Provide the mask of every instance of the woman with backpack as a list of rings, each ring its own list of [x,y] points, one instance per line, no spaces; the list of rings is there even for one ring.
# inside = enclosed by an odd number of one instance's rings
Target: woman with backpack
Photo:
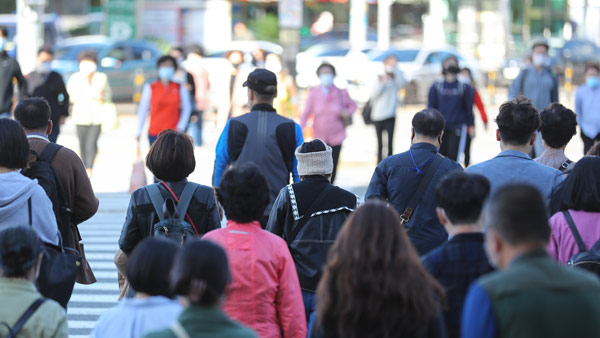
[[[42,187],[38,185],[36,181],[22,175],[19,171],[27,166],[30,150],[29,142],[23,129],[18,122],[8,119],[0,119],[0,227],[19,224],[29,224],[37,233],[43,242],[58,245],[59,235],[55,215],[52,208],[52,204]]]
[[[551,256],[561,264],[567,264],[575,254],[589,250],[600,241],[600,174],[600,157],[592,156],[585,156],[577,162],[564,181],[560,183],[551,196],[550,203],[550,209],[553,214],[549,221],[551,228],[551,237],[547,248]],[[572,228],[579,234],[582,242],[578,243]]]
[[[119,241],[120,250],[114,258],[120,273],[125,274],[126,258],[133,250],[139,242],[148,237],[158,235],[182,240],[181,234],[190,237],[200,237],[211,230],[220,228],[220,216],[214,193],[211,187],[189,182],[186,178],[194,171],[196,164],[194,154],[194,147],[190,136],[178,131],[168,129],[160,133],[146,157],[146,165],[159,182],[134,191],[131,198],[122,232]],[[177,233],[156,225],[172,222],[182,231]],[[182,211],[176,210],[185,204],[189,206]]]
[[[0,229],[0,305],[0,337],[8,337],[12,331],[12,337],[33,338],[39,337],[60,338],[68,337],[67,317],[64,309],[55,301],[45,298],[38,292],[34,283],[39,271],[42,257],[43,244],[36,232],[28,226],[11,226]]]

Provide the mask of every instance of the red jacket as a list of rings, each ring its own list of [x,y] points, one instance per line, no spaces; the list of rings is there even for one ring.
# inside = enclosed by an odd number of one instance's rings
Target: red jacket
[[[239,224],[230,220],[225,228],[214,230],[206,234],[203,238],[211,240],[223,246],[227,253],[233,280],[228,289],[227,296],[223,309],[229,316],[254,329],[260,337],[266,338],[273,337],[281,337],[281,331],[286,338],[293,337],[304,338],[307,334],[305,312],[298,278],[294,263],[284,239],[261,229],[259,222],[254,222],[247,224]]]

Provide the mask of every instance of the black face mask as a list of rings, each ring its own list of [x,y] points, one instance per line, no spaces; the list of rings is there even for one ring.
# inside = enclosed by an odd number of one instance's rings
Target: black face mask
[[[460,68],[454,65],[453,65],[446,67],[446,73],[451,74],[455,74],[455,75],[459,73],[460,72]]]

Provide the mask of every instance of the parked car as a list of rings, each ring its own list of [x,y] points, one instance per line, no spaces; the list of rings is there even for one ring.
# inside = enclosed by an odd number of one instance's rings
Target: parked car
[[[385,51],[372,51],[367,56],[367,62],[363,65],[354,65],[353,68],[358,77],[358,81],[361,86],[359,90],[355,91],[355,96],[352,98],[360,102],[366,102],[371,94],[374,85],[377,80],[376,75],[382,72],[384,59],[390,54],[394,54],[398,60],[398,66],[403,73],[404,77],[407,82],[405,89],[405,97],[404,102],[408,104],[414,104],[426,102],[429,90],[433,83],[442,79],[442,63],[448,56],[454,56],[458,59],[460,67],[468,67],[472,72],[474,79],[479,82],[481,78],[478,64],[475,60],[470,60],[462,56],[454,47],[438,48],[431,48],[419,46],[410,48],[398,47],[393,47]],[[352,90],[349,94],[353,95]]]
[[[90,50],[96,52],[98,56],[98,71],[107,74],[113,94],[113,101],[139,101],[143,85],[147,80],[156,78],[156,62],[161,53],[157,46],[152,42],[141,40],[131,40],[115,41],[103,36],[85,36],[65,40],[62,44],[58,45],[55,50],[55,57],[52,65],[53,69],[62,75],[66,80],[79,69],[78,56],[82,51]]]
[[[363,48],[359,50],[353,49],[348,41],[340,41],[342,42],[317,44],[303,52],[297,54],[296,59],[296,82],[299,88],[308,88],[319,84],[319,80],[316,71],[320,64],[325,62],[333,65],[336,69],[337,75],[335,81],[336,86],[344,88],[349,84],[354,84],[356,81],[355,65],[367,62],[367,53],[376,48],[376,44],[371,42],[367,43]]]

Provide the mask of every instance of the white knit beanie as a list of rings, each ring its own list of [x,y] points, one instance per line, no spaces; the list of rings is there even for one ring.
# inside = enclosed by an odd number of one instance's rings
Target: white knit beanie
[[[299,176],[322,175],[328,175],[333,173],[333,167],[332,148],[320,139],[314,139],[323,143],[326,149],[325,151],[304,153],[300,153],[301,146],[296,149],[295,154],[298,161],[298,165],[297,168]]]

